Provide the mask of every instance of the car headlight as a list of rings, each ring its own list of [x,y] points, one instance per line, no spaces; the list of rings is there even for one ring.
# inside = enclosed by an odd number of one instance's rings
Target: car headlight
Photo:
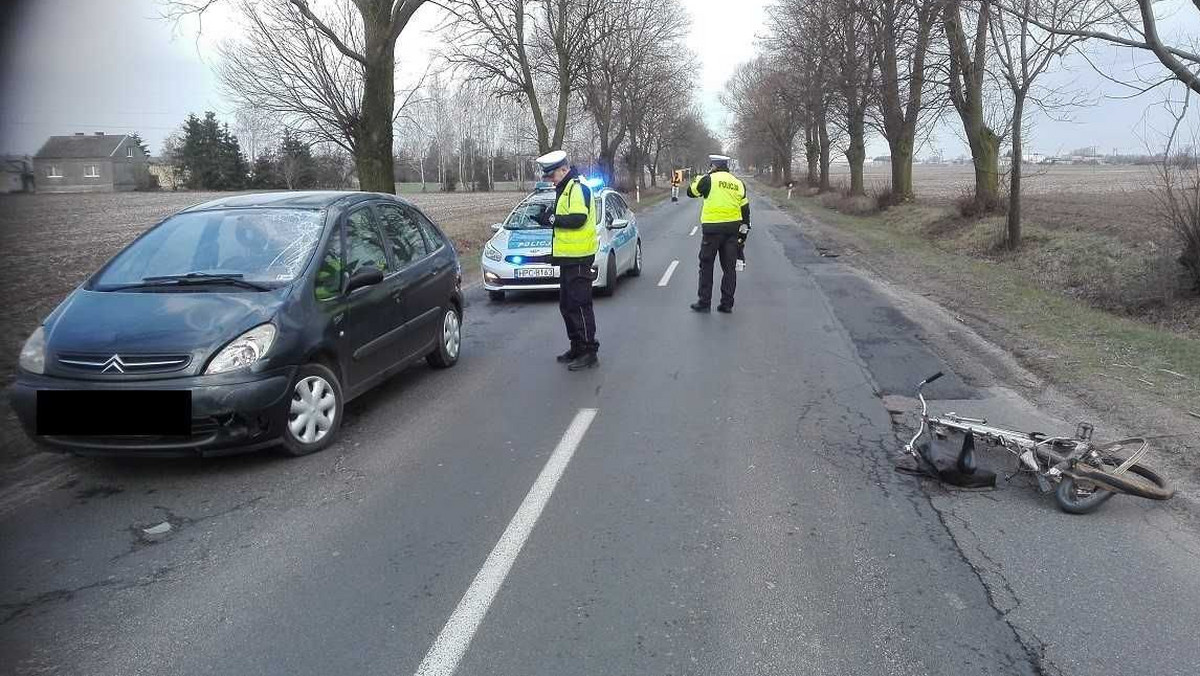
[[[45,335],[44,328],[39,326],[30,336],[24,344],[19,357],[19,366],[30,373],[43,374],[45,369]]]
[[[257,362],[264,357],[271,346],[277,334],[277,329],[270,323],[258,326],[247,331],[231,342],[214,357],[205,371],[205,375],[224,373],[247,367]]]
[[[498,262],[503,261],[503,256],[500,251],[495,248],[490,243],[485,247],[484,256],[489,259]]]

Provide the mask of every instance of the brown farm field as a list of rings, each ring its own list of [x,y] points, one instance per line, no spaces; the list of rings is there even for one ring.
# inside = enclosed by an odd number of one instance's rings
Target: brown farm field
[[[1160,245],[1169,243],[1171,234],[1157,215],[1158,205],[1151,190],[1157,180],[1153,166],[1070,165],[1026,166],[1023,176],[1023,218],[1043,228],[1065,228],[1112,236],[1127,242],[1144,242],[1148,236]],[[933,206],[948,206],[956,199],[972,190],[974,179],[972,165],[915,165],[914,170],[914,186],[918,201]],[[890,167],[886,164],[867,163],[865,170],[868,193],[882,192],[890,182]],[[832,172],[835,183],[849,183],[849,173],[846,165],[834,165]]]
[[[65,295],[135,237],[166,216],[188,206],[224,196],[231,193],[177,192],[143,193],[0,195],[0,282],[7,298],[0,313],[0,382],[8,383],[15,369],[15,359],[25,338]],[[521,197],[518,192],[489,193],[417,193],[404,196],[418,205],[448,233],[467,265],[477,255],[482,242],[491,234],[490,225],[504,218]]]

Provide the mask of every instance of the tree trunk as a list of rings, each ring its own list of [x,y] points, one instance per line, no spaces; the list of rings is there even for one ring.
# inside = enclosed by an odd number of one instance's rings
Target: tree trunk
[[[831,141],[828,134],[828,128],[826,119],[824,113],[822,113],[818,122],[819,156],[819,191],[824,192],[831,190],[830,171],[830,167]]]
[[[851,195],[865,195],[864,171],[865,151],[865,108],[859,108],[852,111],[848,120],[848,127],[850,142],[845,154],[849,163],[851,179],[850,190]]]
[[[912,181],[915,137],[907,128],[897,138],[888,140],[891,157],[891,191],[893,200],[897,203],[911,201],[915,196]]]
[[[386,21],[378,23],[366,20],[364,26],[365,61],[361,113],[355,132],[355,163],[361,191],[395,193],[393,146],[393,117],[395,102],[394,76],[395,72],[395,42],[389,34],[391,27]]]
[[[782,184],[782,163],[777,156],[772,163],[771,167],[772,179],[772,184],[777,186]]]
[[[426,192],[426,174],[425,163],[426,157],[423,155],[420,159],[420,172],[421,188],[422,192]]]
[[[999,137],[980,119],[974,131],[968,133],[969,146],[971,150],[975,174],[975,202],[979,212],[992,211],[998,203],[999,185]]]
[[[806,136],[805,147],[807,166],[807,171],[806,182],[811,187],[815,187],[819,184],[820,162],[820,146],[817,138],[816,125],[811,123],[806,128]]]
[[[1025,92],[1017,92],[1014,101],[1012,148],[1009,203],[1007,218],[1007,233],[1006,244],[1007,248],[1015,250],[1020,246],[1022,237],[1021,226],[1021,187],[1023,152],[1023,136],[1022,131],[1023,111]]]

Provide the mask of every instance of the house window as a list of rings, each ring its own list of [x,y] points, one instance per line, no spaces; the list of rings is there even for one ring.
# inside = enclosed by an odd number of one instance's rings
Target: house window
[[[48,178],[62,178],[61,168],[56,165],[50,165],[47,170],[47,174],[46,174]]]
[[[127,157],[129,158],[133,158],[134,156],[134,150],[132,146],[128,146],[130,147],[127,147]]]
[[[85,172],[84,176],[90,178],[97,178],[100,176],[97,165],[86,165]]]

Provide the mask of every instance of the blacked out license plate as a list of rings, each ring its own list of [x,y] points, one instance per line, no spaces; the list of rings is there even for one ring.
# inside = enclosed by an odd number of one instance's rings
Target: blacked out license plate
[[[189,436],[191,428],[191,391],[185,390],[39,390],[36,396],[36,431],[38,435],[61,436]]]

